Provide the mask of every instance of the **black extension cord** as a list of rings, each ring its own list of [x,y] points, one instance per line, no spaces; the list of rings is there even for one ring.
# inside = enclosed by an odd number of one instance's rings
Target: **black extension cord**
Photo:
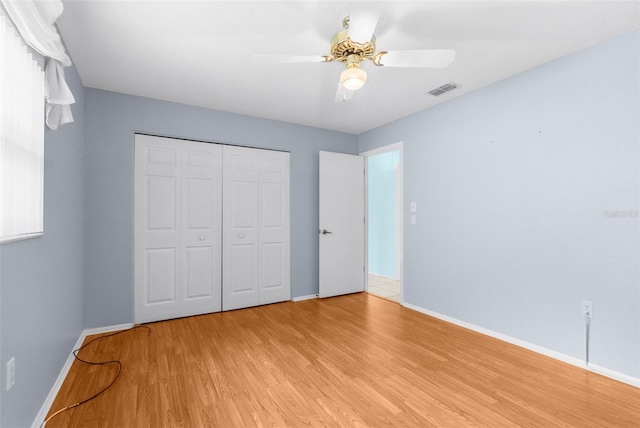
[[[40,427],[44,427],[52,418],[63,412],[86,403],[96,398],[109,389],[118,379],[122,371],[123,365],[121,361],[117,360],[102,361],[100,362],[88,361],[78,357],[78,353],[85,348],[96,341],[117,335],[139,328],[144,328],[148,330],[148,334],[151,335],[151,328],[147,326],[137,325],[128,329],[119,331],[98,337],[91,340],[77,349],[73,351],[73,355],[76,360],[88,365],[101,365],[116,364],[118,368],[116,375],[109,384],[98,392],[88,398],[58,410],[44,420]]]

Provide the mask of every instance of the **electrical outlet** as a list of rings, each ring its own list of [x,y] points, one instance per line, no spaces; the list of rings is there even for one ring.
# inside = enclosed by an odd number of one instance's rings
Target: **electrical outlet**
[[[594,318],[593,313],[593,305],[591,301],[582,300],[581,305],[581,313],[583,317],[592,319]]]
[[[7,367],[6,377],[7,381],[6,386],[6,390],[9,391],[14,384],[15,382],[15,357],[12,357],[7,363],[6,367]]]

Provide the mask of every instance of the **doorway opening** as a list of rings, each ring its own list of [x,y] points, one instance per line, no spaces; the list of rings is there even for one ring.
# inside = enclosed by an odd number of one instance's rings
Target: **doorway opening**
[[[367,292],[403,304],[402,283],[402,232],[403,228],[402,191],[402,142],[363,153],[366,160],[367,237]]]

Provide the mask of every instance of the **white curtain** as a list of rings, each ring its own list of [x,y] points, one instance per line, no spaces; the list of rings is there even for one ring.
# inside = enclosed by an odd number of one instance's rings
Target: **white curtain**
[[[73,122],[73,118],[70,106],[75,100],[65,80],[63,67],[71,65],[71,61],[65,50],[57,30],[54,24],[63,11],[63,6],[61,0],[0,0],[1,4],[26,44],[38,53],[46,58],[45,73],[46,122],[48,127],[55,130],[62,124]]]

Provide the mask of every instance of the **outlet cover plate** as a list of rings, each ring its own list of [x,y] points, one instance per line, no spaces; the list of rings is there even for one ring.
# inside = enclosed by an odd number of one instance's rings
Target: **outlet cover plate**
[[[581,303],[581,314],[583,317],[587,317],[591,319],[593,319],[594,318],[593,313],[593,303],[590,301],[583,300]]]

